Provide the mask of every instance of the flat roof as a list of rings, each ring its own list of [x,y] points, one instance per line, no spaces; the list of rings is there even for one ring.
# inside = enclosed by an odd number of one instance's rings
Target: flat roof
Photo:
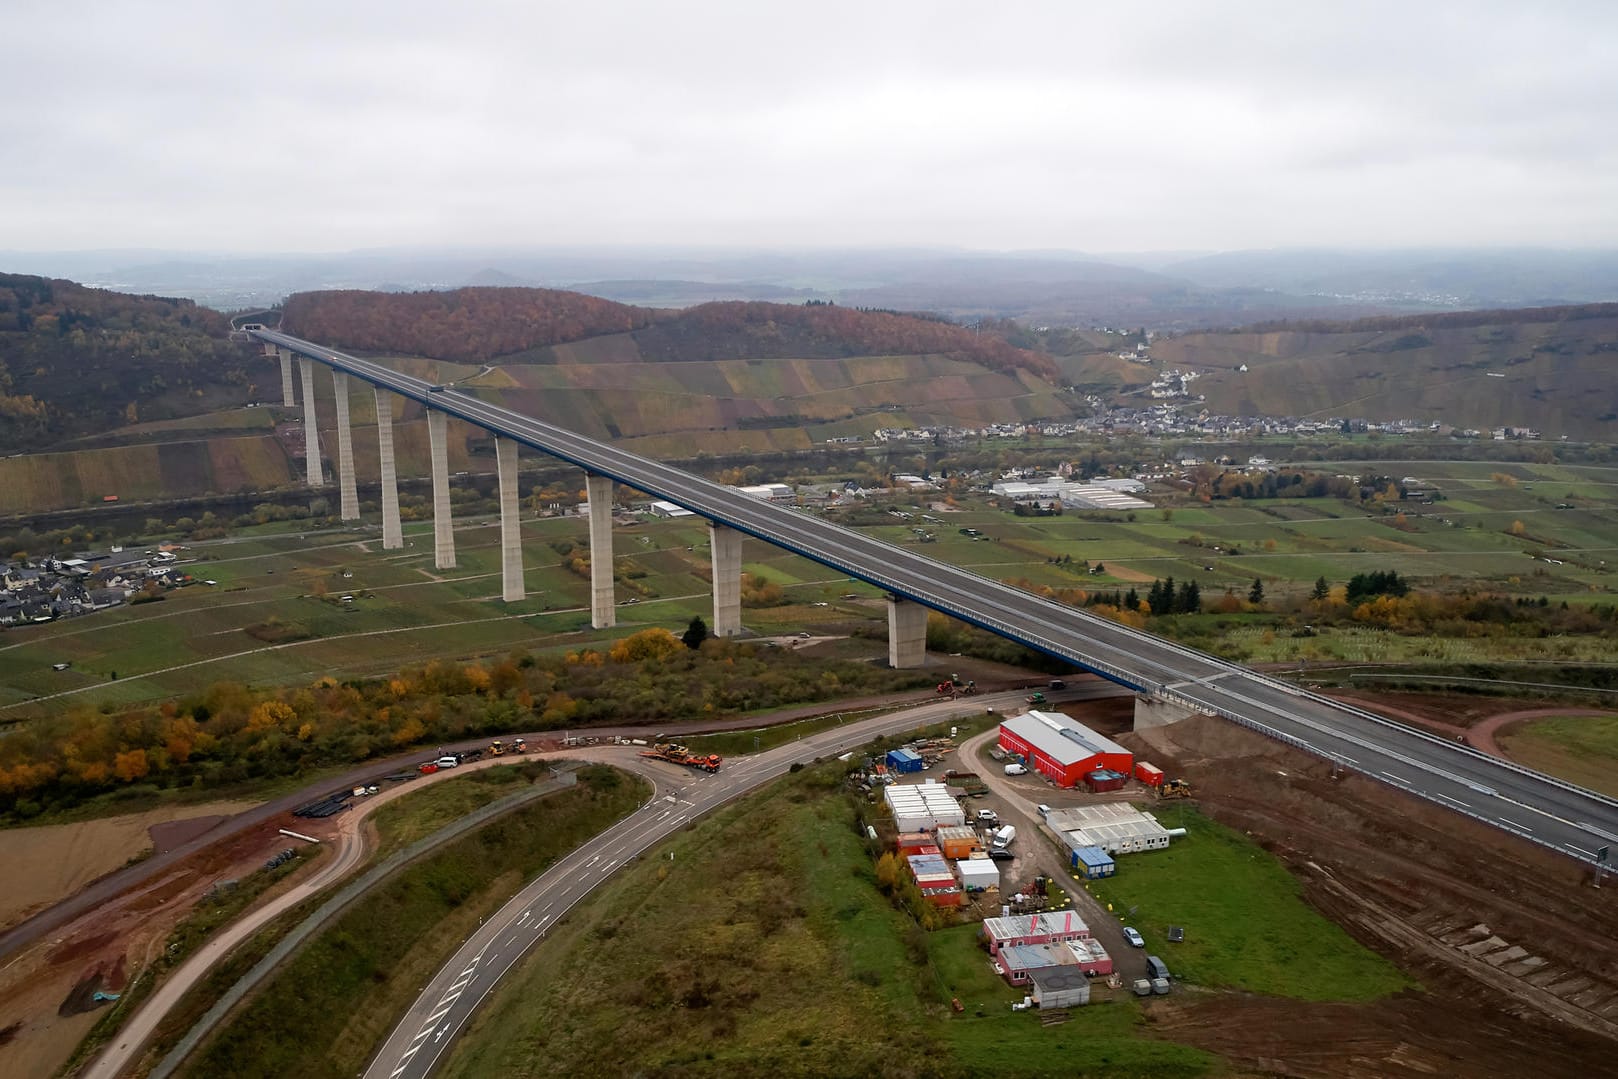
[[[1051,993],[1075,989],[1082,985],[1088,987],[1089,980],[1077,966],[1055,966],[1030,969],[1028,973],[1030,979],[1042,993]]]
[[[995,939],[1008,939],[1030,936],[1058,935],[1068,933],[1087,934],[1089,928],[1076,911],[1070,909],[1027,915],[1006,916],[984,919],[984,933]]]
[[[1063,765],[1072,765],[1101,753],[1130,754],[1129,750],[1110,739],[1077,723],[1065,715],[1039,711],[1031,711],[1003,721],[1001,727]]]

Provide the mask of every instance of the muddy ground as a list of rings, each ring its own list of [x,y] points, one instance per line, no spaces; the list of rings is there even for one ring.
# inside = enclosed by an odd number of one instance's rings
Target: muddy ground
[[[1252,835],[1293,870],[1309,902],[1420,981],[1424,989],[1368,1005],[1315,1005],[1234,994],[1186,993],[1151,1012],[1162,1036],[1208,1048],[1259,1074],[1299,1076],[1583,1076],[1611,1074],[1618,1049],[1618,880],[1598,890],[1577,863],[1358,775],[1333,776],[1329,765],[1223,721],[1206,716],[1136,735],[1114,716],[1115,736],[1173,774],[1192,780],[1202,812]],[[1488,718],[1429,700],[1425,705],[1462,725]],[[1514,702],[1492,701],[1495,713],[1516,710]]]

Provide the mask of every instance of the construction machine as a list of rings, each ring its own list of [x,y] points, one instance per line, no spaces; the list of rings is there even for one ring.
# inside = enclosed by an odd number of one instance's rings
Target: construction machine
[[[693,754],[684,746],[673,743],[657,743],[648,751],[643,751],[640,755],[644,757],[666,761],[680,765],[699,769],[711,773],[715,773],[720,770],[722,759],[719,754]]]
[[[520,755],[528,752],[528,746],[525,738],[518,737],[513,740],[511,748],[511,753]]]
[[[505,755],[506,748],[502,740],[494,740],[489,746],[488,751],[491,756],[498,757]]]
[[[1192,787],[1187,780],[1175,778],[1177,779],[1167,779],[1158,789],[1159,797],[1164,799],[1175,798],[1189,798],[1193,796]]]

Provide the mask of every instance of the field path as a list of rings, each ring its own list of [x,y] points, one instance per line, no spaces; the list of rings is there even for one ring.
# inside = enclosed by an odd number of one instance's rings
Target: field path
[[[1472,727],[1468,733],[1468,741],[1477,749],[1505,759],[1511,759],[1499,746],[1495,736],[1509,726],[1535,719],[1564,716],[1571,717],[1611,717],[1615,715],[1612,710],[1565,708],[1540,708],[1514,711],[1488,717]]]

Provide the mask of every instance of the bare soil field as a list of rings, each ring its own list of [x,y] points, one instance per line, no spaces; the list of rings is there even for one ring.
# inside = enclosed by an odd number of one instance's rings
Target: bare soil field
[[[286,825],[323,838],[337,826],[330,822],[304,822],[284,815],[222,839],[192,858],[164,867],[160,873],[17,954],[0,971],[0,1028],[12,1028],[10,1039],[0,1039],[0,1076],[44,1076],[53,1074],[94,1025],[104,1009],[88,1000],[95,988],[118,992],[126,976],[135,977],[159,955],[175,926],[216,882],[244,877],[289,843],[276,829]],[[102,852],[120,850],[116,842],[149,842],[144,831],[186,812],[218,817],[221,810],[241,810],[245,805],[217,803],[58,827],[88,829]],[[143,818],[144,825],[116,833],[104,826]],[[293,885],[310,871],[302,870],[277,886],[277,892]],[[42,852],[33,864],[38,868],[49,864],[50,853]],[[109,866],[114,869],[128,859],[124,855]],[[15,833],[2,833],[1,844]]]
[[[1189,992],[1152,1013],[1162,1035],[1216,1051],[1254,1072],[1297,1076],[1498,1075],[1590,1075],[1605,1072],[1618,1046],[1618,888],[1594,889],[1589,874],[1569,860],[1358,775],[1331,776],[1331,766],[1216,718],[1196,717],[1170,727],[1117,737],[1175,775],[1191,780],[1203,813],[1253,836],[1290,868],[1309,902],[1420,980],[1425,989],[1368,1005],[1306,1005],[1238,995]],[[1446,714],[1459,726],[1485,718],[1457,709]],[[1502,712],[1513,703],[1466,701]]]
[[[155,844],[171,842],[164,830],[184,821],[195,827],[205,822],[215,823],[254,804],[243,802],[222,802],[173,807],[88,821],[42,827],[0,830],[0,862],[7,867],[5,888],[0,891],[0,929],[15,925],[28,915],[74,893],[92,881],[153,850]]]

